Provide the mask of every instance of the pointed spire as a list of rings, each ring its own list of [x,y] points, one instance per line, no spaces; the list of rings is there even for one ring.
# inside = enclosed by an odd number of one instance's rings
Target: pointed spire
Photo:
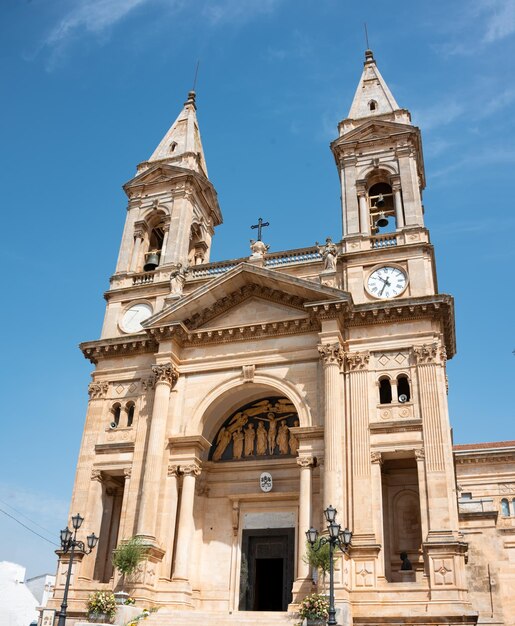
[[[164,161],[182,167],[193,170],[207,177],[208,175],[196,113],[196,92],[191,90],[181,112],[161,141],[149,159],[147,165],[160,161]]]
[[[349,113],[348,118],[352,119],[356,119],[368,117],[375,115],[381,115],[388,114],[400,109],[392,94],[377,67],[372,51],[368,48],[365,52],[365,59],[363,72],[354,97]]]

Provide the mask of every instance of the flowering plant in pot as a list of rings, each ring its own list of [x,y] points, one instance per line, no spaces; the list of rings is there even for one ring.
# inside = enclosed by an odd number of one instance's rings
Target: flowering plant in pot
[[[111,623],[114,619],[117,609],[115,597],[112,592],[102,591],[97,591],[90,594],[86,604],[87,608],[88,618],[91,621],[99,623]]]
[[[121,590],[117,591],[115,595],[117,599],[118,604],[128,604],[129,594],[122,589],[126,583],[130,581],[131,576],[135,573],[139,564],[145,559],[147,548],[140,538],[133,537],[128,540],[123,542],[113,551],[112,558],[112,563],[115,568],[121,575]]]
[[[307,596],[301,601],[299,608],[299,615],[302,619],[306,619],[308,626],[315,625],[325,625],[328,617],[329,604],[327,598],[320,594],[314,593]]]

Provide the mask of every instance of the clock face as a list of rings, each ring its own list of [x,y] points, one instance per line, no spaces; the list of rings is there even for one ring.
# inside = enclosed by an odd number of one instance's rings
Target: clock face
[[[376,298],[387,299],[395,297],[401,294],[405,289],[407,285],[407,277],[406,273],[397,267],[385,266],[375,270],[369,275],[367,283],[367,289],[370,294]]]
[[[133,333],[143,330],[141,324],[152,315],[152,309],[150,305],[143,303],[132,305],[124,314],[121,321],[121,327],[124,332]]]

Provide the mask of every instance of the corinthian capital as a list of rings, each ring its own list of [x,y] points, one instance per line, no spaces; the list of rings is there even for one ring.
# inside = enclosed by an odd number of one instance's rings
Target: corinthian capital
[[[345,355],[345,359],[347,367],[349,371],[353,371],[366,370],[368,366],[370,357],[370,353],[367,351],[363,352],[347,352]]]
[[[162,382],[166,383],[173,387],[177,381],[179,376],[177,369],[175,368],[173,364],[161,364],[159,365],[153,365],[152,369],[155,379],[155,384]]]
[[[424,344],[420,346],[413,346],[413,353],[416,360],[417,364],[428,364],[444,362],[445,364],[446,358],[446,353],[445,348],[440,346],[436,341],[430,344]]]
[[[95,383],[97,382],[91,382],[88,387],[88,392],[91,400],[95,399],[99,399],[105,397],[107,393],[109,386],[107,382]]]
[[[320,357],[324,365],[334,364],[341,365],[343,361],[344,353],[341,343],[337,342],[333,344],[321,344],[317,346]]]

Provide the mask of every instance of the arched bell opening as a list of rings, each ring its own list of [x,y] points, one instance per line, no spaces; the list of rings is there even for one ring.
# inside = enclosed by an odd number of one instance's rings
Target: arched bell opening
[[[373,183],[368,189],[368,201],[370,220],[370,228],[373,235],[393,232],[397,229],[394,202],[394,196],[392,188],[389,183],[381,181]]]
[[[165,222],[165,214],[159,210],[157,213],[153,214],[146,220],[147,230],[143,255],[143,272],[154,271],[162,262],[164,253],[165,231],[166,233]]]
[[[189,265],[199,265],[207,261],[207,256],[208,244],[206,243],[206,239],[203,228],[200,223],[194,222],[191,227],[188,259]]]

